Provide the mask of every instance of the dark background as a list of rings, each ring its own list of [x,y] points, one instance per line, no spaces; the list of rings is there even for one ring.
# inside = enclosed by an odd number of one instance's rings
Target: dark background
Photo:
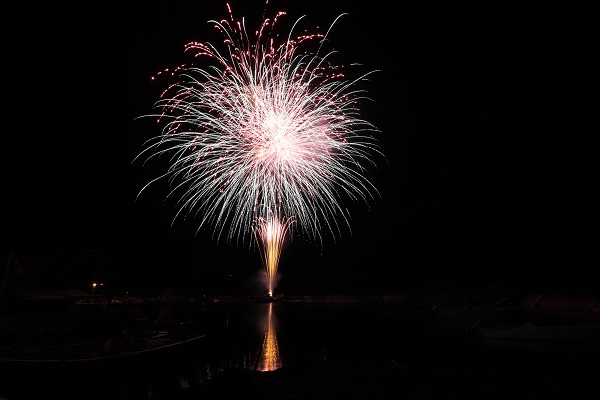
[[[367,88],[374,103],[363,106],[364,117],[383,131],[378,137],[388,160],[372,173],[382,197],[368,205],[352,205],[352,231],[322,245],[295,239],[283,249],[279,270],[280,293],[325,294],[400,293],[417,290],[597,293],[598,245],[597,156],[600,10],[588,2],[548,1],[538,5],[408,3],[329,1],[271,1],[267,15],[284,9],[286,25],[306,14],[305,26],[327,28],[340,13],[349,13],[335,24],[330,41],[345,62],[363,63],[366,70],[377,70]],[[264,272],[257,250],[211,240],[208,232],[197,232],[194,219],[172,221],[177,205],[165,199],[169,186],[158,184],[136,199],[138,191],[161,169],[133,161],[144,141],[159,132],[159,127],[134,118],[150,112],[164,85],[150,80],[150,76],[187,60],[182,47],[191,40],[220,42],[209,20],[228,17],[224,1],[152,1],[27,4],[16,7],[6,18],[12,20],[5,32],[4,62],[3,197],[3,255],[16,254],[22,269],[21,281],[39,287],[75,287],[87,289],[92,280],[104,281],[112,293],[157,293],[165,289],[192,294],[260,293],[259,276]],[[235,17],[246,17],[250,32],[262,20],[263,1],[231,2]]]

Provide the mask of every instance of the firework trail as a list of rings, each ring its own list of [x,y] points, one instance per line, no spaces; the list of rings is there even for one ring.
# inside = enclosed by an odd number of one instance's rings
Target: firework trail
[[[268,283],[268,295],[271,296],[273,295],[274,284],[282,248],[287,231],[293,222],[293,219],[288,217],[279,217],[271,213],[268,217],[258,217],[254,227],[255,235],[262,253],[264,266],[265,266]]]
[[[181,214],[191,213],[199,217],[198,230],[211,225],[215,239],[240,240],[245,242],[254,235],[263,247],[263,256],[270,282],[269,289],[271,293],[283,240],[288,231],[291,236],[299,232],[322,243],[324,233],[329,232],[334,237],[341,233],[341,225],[350,227],[348,211],[343,205],[344,200],[365,201],[372,199],[377,191],[366,175],[365,164],[374,164],[373,154],[382,154],[371,133],[378,131],[376,127],[360,117],[358,106],[359,100],[368,99],[356,85],[373,71],[351,80],[347,79],[341,67],[330,61],[336,51],[323,53],[328,34],[313,33],[293,34],[303,17],[297,19],[289,33],[281,43],[275,27],[285,12],[278,12],[273,19],[265,18],[252,36],[247,30],[244,19],[236,20],[228,4],[229,20],[209,21],[223,36],[222,49],[207,42],[191,42],[186,45],[185,51],[206,62],[206,67],[182,66],[166,72],[177,77],[177,81],[166,88],[155,105],[157,113],[144,116],[154,117],[163,126],[161,134],[149,140],[137,158],[145,154],[147,160],[165,154],[171,155],[168,171],[148,183],[140,192],[158,179],[169,178],[173,188],[167,197],[179,191],[179,208],[174,220]]]

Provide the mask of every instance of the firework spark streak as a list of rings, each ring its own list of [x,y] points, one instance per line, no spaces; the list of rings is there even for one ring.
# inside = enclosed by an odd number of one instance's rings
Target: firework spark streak
[[[262,253],[268,281],[268,295],[272,297],[276,274],[282,247],[288,227],[294,222],[291,218],[279,218],[275,215],[271,215],[266,218],[260,217],[254,226],[256,238],[259,243]]]
[[[303,17],[297,19],[287,37],[279,44],[275,25],[286,12],[278,12],[273,19],[265,18],[254,35],[248,34],[244,20],[236,20],[228,5],[229,19],[211,22],[223,37],[222,50],[208,42],[194,42],[186,44],[185,51],[206,62],[207,67],[183,66],[167,72],[178,77],[177,82],[169,85],[155,104],[159,112],[144,117],[155,117],[163,126],[161,134],[149,140],[137,158],[145,154],[147,160],[167,153],[171,156],[168,171],[148,183],[140,192],[158,179],[169,178],[173,187],[168,197],[181,190],[180,207],[173,220],[181,214],[193,213],[199,216],[199,229],[211,225],[217,240],[224,236],[245,242],[253,233],[262,235],[263,253],[268,274],[272,278],[275,273],[284,236],[300,232],[322,243],[324,232],[330,232],[334,237],[341,233],[341,224],[349,227],[349,216],[342,200],[369,201],[377,191],[366,175],[364,164],[374,164],[373,155],[382,153],[370,133],[379,132],[376,127],[359,116],[358,101],[369,98],[355,84],[366,79],[370,72],[353,79],[347,79],[341,67],[330,61],[336,51],[322,53],[328,34],[306,33],[295,36],[294,31]]]

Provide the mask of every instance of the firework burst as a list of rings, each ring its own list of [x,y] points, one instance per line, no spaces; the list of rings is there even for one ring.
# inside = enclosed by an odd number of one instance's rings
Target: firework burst
[[[148,183],[140,192],[158,179],[169,178],[173,186],[169,196],[179,191],[180,207],[176,215],[194,213],[199,219],[198,229],[211,227],[216,239],[239,240],[252,243],[251,235],[259,235],[271,286],[285,235],[300,233],[322,244],[324,232],[330,232],[334,238],[341,233],[341,225],[350,227],[348,211],[342,204],[345,199],[369,201],[377,191],[368,178],[364,164],[373,164],[373,153],[382,154],[371,134],[378,131],[376,127],[360,117],[358,106],[359,100],[368,99],[356,85],[374,71],[347,80],[341,66],[331,63],[335,51],[323,52],[328,34],[313,33],[293,34],[303,17],[296,20],[286,38],[279,44],[276,26],[285,12],[279,12],[271,19],[266,17],[252,36],[248,33],[244,20],[236,20],[229,6],[229,19],[210,21],[223,37],[221,47],[205,42],[189,42],[184,49],[206,63],[204,67],[182,66],[167,72],[177,77],[176,82],[168,86],[154,106],[159,112],[145,116],[155,117],[163,127],[161,133],[148,141],[139,156],[146,155],[146,160],[165,154],[171,155],[168,171]]]

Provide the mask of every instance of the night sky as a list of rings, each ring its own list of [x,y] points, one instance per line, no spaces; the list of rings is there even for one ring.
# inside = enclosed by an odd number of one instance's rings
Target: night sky
[[[378,70],[366,87],[373,102],[363,105],[363,116],[382,131],[377,135],[387,159],[370,173],[382,196],[369,204],[350,204],[352,231],[321,245],[298,238],[286,243],[279,267],[280,281],[276,291],[300,294],[402,293],[420,289],[541,291],[567,293],[598,293],[598,283],[592,279],[598,266],[598,163],[597,159],[600,10],[587,2],[548,1],[536,6],[479,3],[463,5],[400,1],[390,10],[387,1],[271,1],[268,14],[284,9],[287,24],[306,14],[305,26],[327,28],[339,14],[349,13],[335,24],[330,41],[344,62],[364,64],[365,70]],[[160,169],[133,161],[145,140],[159,133],[159,126],[135,118],[149,112],[165,85],[150,80],[151,75],[189,60],[182,50],[188,41],[219,41],[209,20],[228,17],[224,1],[135,2],[51,3],[43,5],[22,5],[8,18],[16,20],[12,31],[5,32],[4,67],[5,102],[3,140],[3,256],[15,251],[24,270],[49,286],[84,286],[98,275],[114,293],[135,292],[155,293],[165,289],[196,294],[256,293],[262,290],[257,282],[263,270],[258,251],[211,239],[209,231],[196,232],[197,222],[191,217],[171,223],[176,211],[176,202],[167,200],[168,184],[158,184],[136,199],[138,192]],[[263,1],[231,2],[234,13],[254,28],[261,21]]]

